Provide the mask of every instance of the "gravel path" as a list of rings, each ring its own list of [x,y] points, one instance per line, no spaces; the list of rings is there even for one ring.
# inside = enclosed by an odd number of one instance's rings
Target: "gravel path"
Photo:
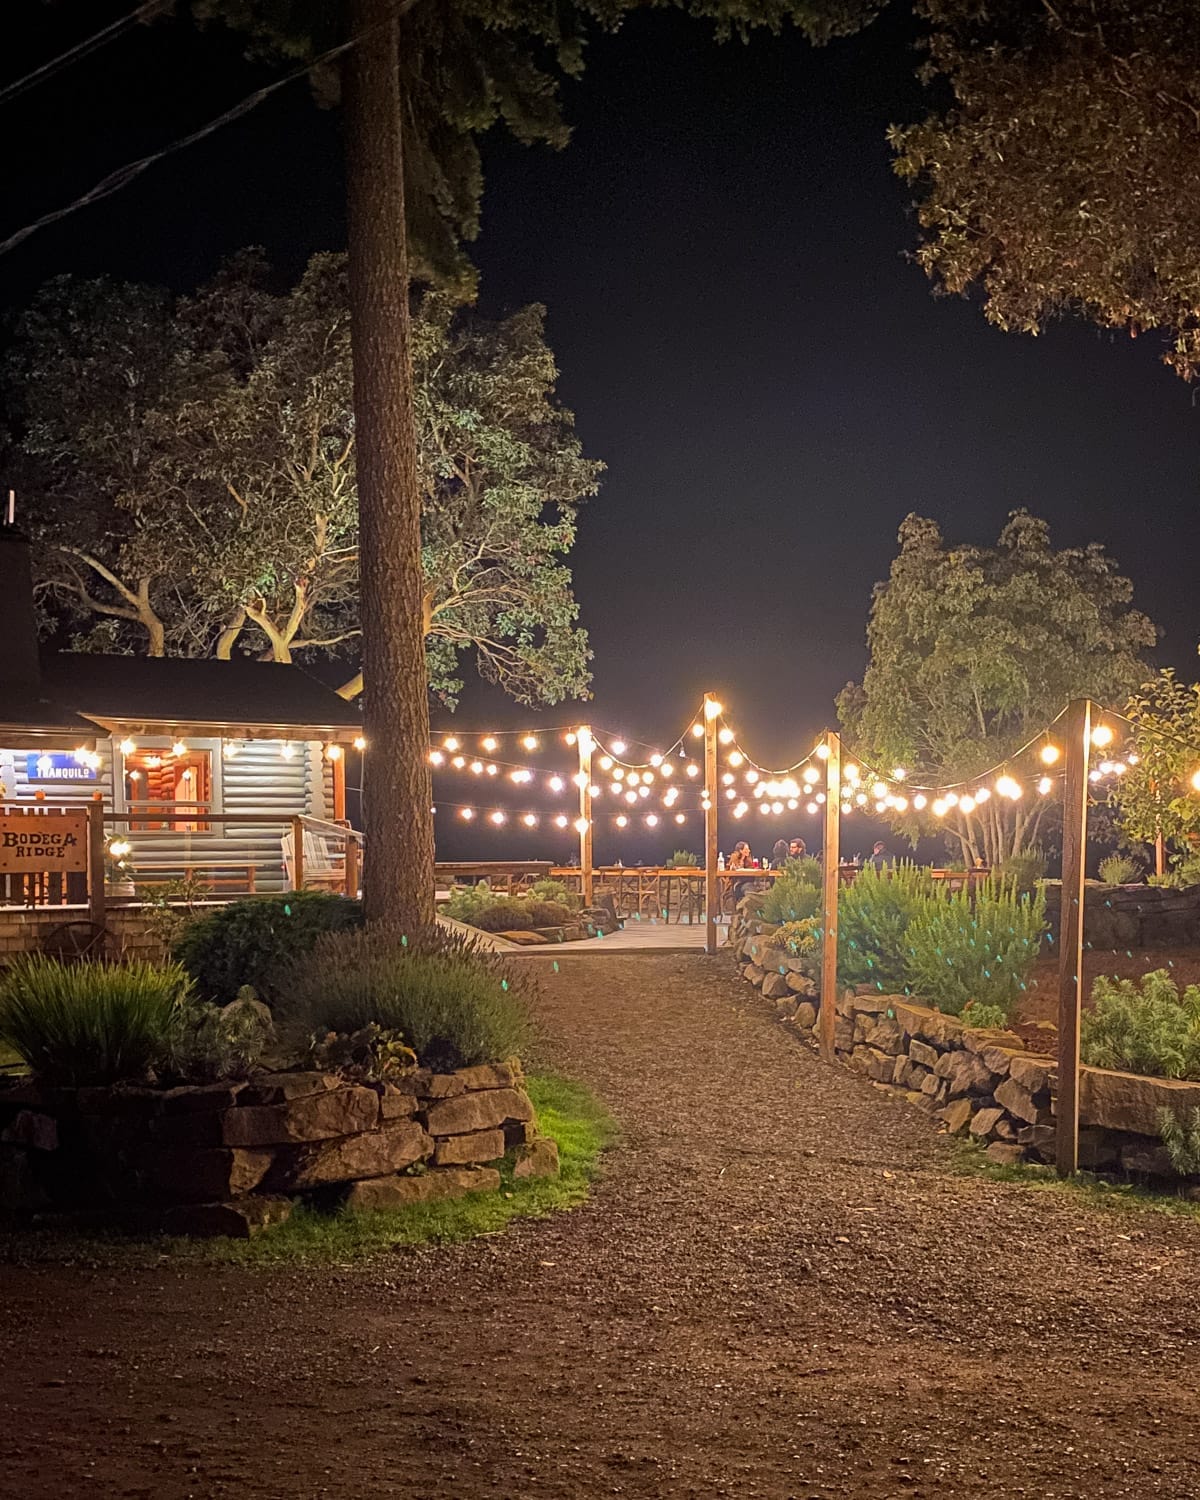
[[[955,1176],[928,1119],[843,1070],[827,1069],[772,1022],[724,957],[567,957],[542,979],[546,1053],[602,1093],[625,1130],[604,1180],[585,1209],[451,1249],[408,1251],[353,1267],[297,1271],[0,1269],[0,1494],[30,1500],[91,1496],[216,1497],[563,1497],[896,1497],[1195,1497],[1200,1491],[1196,1265],[1200,1230],[1186,1219],[1094,1212],[1063,1196]]]

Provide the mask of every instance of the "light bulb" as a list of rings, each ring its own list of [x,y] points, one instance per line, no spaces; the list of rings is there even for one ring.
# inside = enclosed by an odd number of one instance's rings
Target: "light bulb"
[[[626,815],[622,814],[616,818],[616,825],[621,828],[625,828],[628,824],[628,819]]]
[[[1191,776],[1191,785],[1195,790],[1200,791],[1200,768]]]
[[[608,770],[612,768],[613,764],[613,760],[611,756],[605,755],[600,758],[599,764],[602,770]]]
[[[664,757],[661,754],[656,752],[650,757],[650,765],[656,768],[662,766]]]
[[[636,790],[630,789],[625,792],[625,799],[628,804],[632,805],[636,803],[638,799],[638,794]]]
[[[936,799],[932,805],[932,812],[939,818],[944,816],[947,811],[947,803],[942,799]]]
[[[539,744],[537,737],[532,734],[528,734],[523,737],[521,742],[524,748],[528,751],[534,751],[538,748]]]
[[[653,827],[657,826],[659,820],[656,814],[652,813],[646,816],[645,820],[647,827]]]
[[[1060,758],[1061,752],[1058,746],[1048,743],[1042,747],[1040,754],[1040,758],[1043,763],[1049,766],[1055,764]]]
[[[588,785],[589,779],[584,771],[579,771],[572,778],[575,785],[581,789]]]
[[[588,820],[582,816],[575,820],[574,827],[576,832],[582,834],[586,833],[590,825]]]
[[[689,762],[686,767],[686,774],[690,777],[696,777],[699,773],[699,766],[692,762]]]
[[[1053,784],[1052,779],[1048,776],[1044,776],[1037,782],[1037,790],[1043,796],[1048,794],[1052,789]]]
[[[902,796],[897,796],[893,798],[893,805],[896,811],[903,813],[908,809],[908,800]]]
[[[172,755],[178,758],[187,755],[188,748],[185,742],[181,740],[176,740],[172,746]],[[337,758],[329,753],[336,747],[330,746],[325,753],[332,759]]]
[[[710,721],[719,717],[723,712],[723,705],[714,698],[708,698],[705,702],[704,709],[705,717]]]
[[[577,743],[577,735],[573,732],[568,732],[565,736],[566,745],[573,746]]]
[[[735,738],[733,730],[727,726],[723,726],[718,733],[718,738],[720,743],[726,745],[731,744]]]
[[[559,793],[563,790],[565,784],[563,780],[560,776],[555,775],[548,780],[548,787],[552,792]]]
[[[624,769],[620,767],[616,767],[613,771],[613,780],[618,783],[624,779],[626,773]]]
[[[817,804],[811,800],[807,805],[806,810],[809,814],[814,814],[818,811]]]
[[[443,748],[449,752],[455,752],[459,750],[460,746],[457,738],[451,736],[444,739],[443,744]]]
[[[461,755],[457,755],[453,759],[451,763],[454,768],[461,770],[466,766],[466,762],[465,757]]]
[[[744,801],[737,804],[733,810],[733,816],[739,819],[744,816],[748,809],[748,805]]]
[[[568,827],[568,818],[563,814],[559,814],[554,819],[555,825],[561,829]]]
[[[744,757],[740,751],[735,750],[728,755],[728,764],[736,768],[741,766],[744,761]]]
[[[871,795],[878,801],[882,801],[887,795],[887,786],[882,782],[878,781],[871,787]]]
[[[977,805],[985,802],[989,800],[991,796],[991,790],[985,786],[977,789],[974,794],[975,800]]]
[[[673,766],[668,761],[662,761],[660,767],[660,772],[663,777],[670,777],[673,773]]]
[[[489,814],[490,821],[497,826],[502,825],[505,821],[505,814],[501,811],[497,810]]]
[[[1113,739],[1113,730],[1108,725],[1099,724],[1092,731],[1091,738],[1093,745],[1099,748],[1103,748],[1109,745]]]
[[[460,815],[463,820],[469,821],[473,819],[474,815],[474,810],[469,807],[465,807],[460,810]]]
[[[684,824],[686,821],[686,815],[683,813],[677,813],[675,816],[675,822],[680,825]]]
[[[727,772],[722,774],[722,783],[727,786],[732,785],[735,779],[734,774]]]
[[[927,805],[927,797],[922,793],[917,793],[913,799],[913,806],[917,811],[924,810]]]
[[[1020,799],[1021,793],[1020,785],[1010,775],[1003,775],[996,782],[995,789],[998,795],[1014,800]]]
[[[123,756],[128,756],[133,755],[137,749],[137,742],[131,738],[125,738],[121,740],[119,748]]]
[[[627,749],[627,745],[623,740],[617,739],[612,742],[611,748],[614,754],[618,756],[623,755]]]
[[[893,780],[902,781],[905,779],[907,773],[904,767],[894,767],[892,773]]]
[[[959,804],[959,810],[965,814],[972,814],[976,806],[975,799],[968,795],[961,798]]]
[[[486,767],[486,773],[490,776],[494,776],[498,774],[498,767],[493,763],[489,763]]]
[[[691,732],[694,737],[701,737],[704,733],[704,729],[702,723],[696,722],[691,727]]]
[[[752,785],[758,782],[759,778],[759,773],[755,770],[751,770],[746,772],[745,779],[747,783]]]

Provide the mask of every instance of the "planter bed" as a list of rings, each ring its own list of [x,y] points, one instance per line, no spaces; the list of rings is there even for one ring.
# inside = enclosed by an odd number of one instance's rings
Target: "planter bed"
[[[514,1151],[516,1176],[554,1175],[558,1167],[556,1143],[539,1136],[519,1060],[441,1074],[410,1068],[387,1083],[358,1084],[324,1071],[264,1073],[245,1081],[167,1089],[146,1087],[52,1088],[26,1082],[0,1089],[0,1215],[21,1219],[42,1213],[81,1213],[172,1233],[248,1236],[286,1217],[297,1200],[359,1208],[397,1207],[499,1187],[497,1161]]]

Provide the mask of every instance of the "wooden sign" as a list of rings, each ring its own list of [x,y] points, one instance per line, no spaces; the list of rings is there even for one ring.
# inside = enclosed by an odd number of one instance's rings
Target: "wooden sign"
[[[88,811],[84,809],[56,812],[40,812],[6,809],[0,816],[0,874],[82,873],[88,869]]]

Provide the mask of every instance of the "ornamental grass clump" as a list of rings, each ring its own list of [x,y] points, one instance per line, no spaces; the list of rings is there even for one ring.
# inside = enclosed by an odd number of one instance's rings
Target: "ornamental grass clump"
[[[1022,895],[1005,882],[990,880],[979,884],[973,893],[965,889],[949,897],[936,897],[922,902],[907,930],[907,987],[947,1014],[959,1015],[970,1002],[1002,1012],[1007,1020],[1028,985],[1029,975],[1037,959],[1046,928],[1044,894]]]
[[[333,1035],[352,1035],[373,1024],[413,1049],[422,1065],[443,1071],[506,1059],[520,1052],[529,1035],[528,1019],[515,974],[496,956],[478,951],[471,941],[436,931],[408,935],[384,926],[322,937],[308,960],[293,971],[287,1000],[278,1013],[294,1042],[312,1044]]]
[[[0,1039],[16,1052],[40,1081],[64,1086],[103,1085],[126,1080],[145,1080],[167,1051],[178,1014],[189,1001],[191,980],[180,965],[70,963],[42,956],[18,957],[0,981]]]
[[[1092,988],[1092,1010],[1083,1012],[1081,1020],[1081,1058],[1087,1065],[1160,1077],[1200,1081],[1200,986],[1188,985],[1182,993],[1166,969],[1150,971],[1139,981],[1098,977]]]
[[[1099,877],[1102,883],[1113,886],[1140,883],[1144,875],[1144,869],[1136,859],[1120,855],[1111,855],[1102,860],[1098,867]]]

